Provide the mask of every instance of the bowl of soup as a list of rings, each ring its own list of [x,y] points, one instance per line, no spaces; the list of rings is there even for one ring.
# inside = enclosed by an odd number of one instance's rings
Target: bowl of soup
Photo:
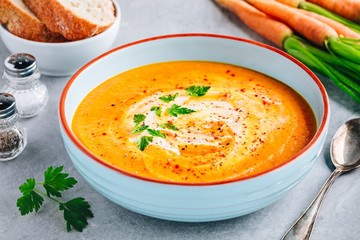
[[[69,81],[62,93],[59,109],[61,134],[68,154],[75,167],[89,184],[97,191],[110,200],[123,207],[141,214],[167,220],[190,222],[201,222],[222,220],[245,215],[263,208],[280,199],[308,173],[321,151],[327,134],[329,121],[329,101],[325,90],[317,76],[301,63],[279,49],[255,41],[229,36],[209,34],[178,34],[155,37],[127,44],[111,50],[83,66]]]

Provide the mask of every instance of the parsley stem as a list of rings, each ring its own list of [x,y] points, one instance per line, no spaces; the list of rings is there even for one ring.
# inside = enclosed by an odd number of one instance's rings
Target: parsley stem
[[[60,204],[64,204],[65,203],[56,198],[49,196],[43,191],[37,188],[34,188],[34,191],[39,194],[42,195],[42,196],[52,200]],[[40,184],[42,183],[38,183],[36,184]]]

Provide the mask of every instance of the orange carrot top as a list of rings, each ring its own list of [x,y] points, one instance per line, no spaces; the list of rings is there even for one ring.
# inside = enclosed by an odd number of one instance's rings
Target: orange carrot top
[[[268,40],[280,47],[283,47],[283,42],[288,36],[292,35],[292,30],[286,25],[276,20],[260,11],[249,4],[242,0],[215,0],[218,4],[236,14],[236,16],[250,28]]]
[[[307,11],[305,10],[299,9],[300,11],[309,16],[315,18],[320,21],[328,25],[334,29],[338,34],[338,35],[349,38],[353,38],[360,39],[360,34],[356,32],[344,25],[334,20],[324,16],[320,15],[316,13]]]
[[[335,13],[348,19],[356,22],[360,22],[360,1],[352,0],[308,0],[308,1],[323,7]]]
[[[299,11],[299,9],[293,8],[278,2],[270,0],[245,0],[249,3],[261,11],[278,19],[283,22],[296,31],[314,43],[318,45],[324,45],[324,41],[329,38],[338,38],[338,35],[336,31],[325,23],[323,23],[316,19],[308,16]]]
[[[276,1],[292,7],[297,8],[300,4],[301,3],[305,1],[303,0],[276,0]]]

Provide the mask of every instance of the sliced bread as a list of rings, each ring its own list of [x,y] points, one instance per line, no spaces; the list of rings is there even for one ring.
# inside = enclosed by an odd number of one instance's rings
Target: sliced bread
[[[0,0],[0,23],[6,26],[7,30],[15,35],[19,36],[19,37],[35,41],[48,42],[63,42],[67,40],[61,35],[57,33],[52,32],[47,28],[45,24],[40,21],[27,7],[22,0]]]
[[[59,33],[69,40],[78,40],[93,36],[107,29],[115,20],[115,9],[111,0],[24,0],[24,2],[29,8],[51,31]]]

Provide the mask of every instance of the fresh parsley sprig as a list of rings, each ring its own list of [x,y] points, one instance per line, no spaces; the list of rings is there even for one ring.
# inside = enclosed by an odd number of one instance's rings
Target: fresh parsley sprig
[[[207,93],[210,88],[210,86],[191,86],[185,89],[188,93],[190,96],[194,96],[198,97],[203,96]]]
[[[137,142],[137,144],[140,150],[143,151],[144,151],[144,150],[149,144],[149,143],[153,141],[153,136],[142,136]]]
[[[147,117],[143,114],[135,114],[133,118],[134,123],[137,125],[143,122],[146,118]]]
[[[175,99],[178,95],[178,93],[172,95],[171,94],[164,96],[159,97],[159,99],[167,103],[168,103],[175,100]]]
[[[166,135],[159,130],[149,129],[148,130],[149,134],[156,137],[166,138]]]
[[[149,126],[147,125],[136,125],[132,131],[133,134],[137,134],[141,133],[147,129],[148,129]]]
[[[144,151],[147,146],[152,142],[153,142],[153,137],[157,137],[166,138],[166,135],[159,130],[149,129],[147,129],[148,133],[152,136],[143,136],[138,139],[137,144],[140,150],[143,151]]]
[[[182,107],[176,104],[172,104],[170,108],[167,109],[167,112],[171,115],[175,117],[177,117],[179,115],[183,115],[190,114],[197,111],[195,111],[195,110],[184,107]]]
[[[90,209],[90,205],[84,198],[78,197],[64,203],[60,198],[62,192],[73,187],[77,182],[74,178],[70,177],[68,173],[63,173],[63,166],[60,166],[54,169],[51,165],[44,173],[44,182],[38,182],[33,178],[28,179],[18,188],[22,194],[22,196],[18,198],[16,204],[22,216],[34,211],[38,212],[44,201],[44,197],[59,203],[59,210],[63,211],[65,222],[66,220],[66,228],[68,232],[73,228],[81,232],[88,225],[87,218],[92,218],[93,214]],[[42,185],[45,190],[45,192],[36,187],[38,185]]]
[[[135,114],[133,118],[133,123],[134,121],[135,125],[132,131],[133,134],[138,134],[146,130],[149,126],[147,125],[143,125],[141,124],[145,121],[146,117],[145,115],[141,114]]]

